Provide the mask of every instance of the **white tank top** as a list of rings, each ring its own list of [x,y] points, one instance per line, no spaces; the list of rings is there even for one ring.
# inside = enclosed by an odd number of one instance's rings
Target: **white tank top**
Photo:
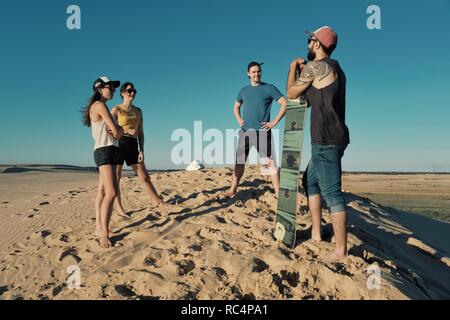
[[[110,146],[114,146],[119,147],[118,140],[114,139],[110,134],[108,134],[106,127],[106,123],[102,120],[100,120],[95,122],[91,122],[92,130],[92,135],[95,142],[94,149],[95,150],[99,148]]]

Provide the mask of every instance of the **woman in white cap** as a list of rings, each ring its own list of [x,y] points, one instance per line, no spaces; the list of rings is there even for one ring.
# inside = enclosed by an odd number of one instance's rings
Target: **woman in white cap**
[[[118,191],[116,172],[116,167],[119,163],[120,159],[118,139],[123,135],[123,129],[115,123],[106,104],[107,101],[112,99],[116,88],[120,85],[120,81],[112,81],[105,77],[101,77],[94,82],[93,89],[94,93],[90,99],[86,107],[82,109],[83,115],[83,124],[92,128],[92,135],[95,141],[94,150],[94,159],[100,173],[98,191],[95,203],[96,215],[96,228],[95,233],[101,248],[108,248],[112,245],[109,236],[109,226],[114,200]]]

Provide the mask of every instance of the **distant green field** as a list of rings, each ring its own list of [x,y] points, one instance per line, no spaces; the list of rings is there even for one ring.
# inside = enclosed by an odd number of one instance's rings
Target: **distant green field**
[[[385,206],[408,212],[419,214],[435,219],[443,221],[450,222],[450,198],[442,197],[430,197],[414,195],[396,195],[372,193],[360,193],[359,195],[370,199]]]

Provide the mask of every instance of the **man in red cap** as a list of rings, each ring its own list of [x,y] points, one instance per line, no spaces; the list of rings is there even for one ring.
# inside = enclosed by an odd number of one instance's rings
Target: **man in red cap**
[[[303,178],[303,186],[308,197],[308,202],[312,217],[312,240],[321,241],[321,195],[330,209],[336,244],[335,250],[319,257],[325,261],[338,261],[344,259],[347,254],[346,214],[345,209],[346,205],[341,188],[341,178],[342,174],[341,159],[347,146],[350,142],[348,129],[345,123],[345,109],[346,77],[338,62],[330,57],[337,45],[338,39],[336,32],[332,28],[324,26],[313,32],[307,32],[308,38],[308,62],[302,58],[295,59],[291,64],[287,84],[287,95],[289,99],[295,99],[306,93],[311,109],[311,133],[312,147],[311,158]],[[301,71],[300,76],[296,79],[296,71]]]

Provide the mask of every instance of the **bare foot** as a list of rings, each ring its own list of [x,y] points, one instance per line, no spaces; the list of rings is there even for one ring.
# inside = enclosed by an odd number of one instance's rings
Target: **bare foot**
[[[348,257],[345,255],[340,254],[335,251],[334,251],[323,254],[322,254],[318,256],[318,259],[326,263],[343,262]]]
[[[100,247],[104,249],[109,248],[113,245],[108,237],[109,236],[102,236],[98,238],[98,242]]]
[[[225,192],[220,193],[218,196],[219,199],[228,199],[232,198],[236,196],[236,192],[237,191],[229,189],[231,190],[229,190]]]

